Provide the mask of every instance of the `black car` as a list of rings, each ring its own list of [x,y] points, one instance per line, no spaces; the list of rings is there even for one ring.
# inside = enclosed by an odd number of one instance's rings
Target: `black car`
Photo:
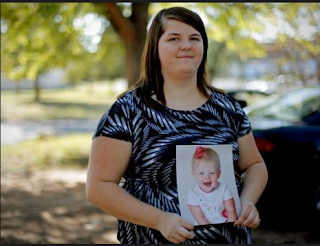
[[[268,184],[261,198],[257,204],[260,214],[261,220],[261,227],[277,229],[283,228],[292,229],[312,228],[320,231],[320,87],[314,88],[303,88],[285,93],[278,96],[274,96],[244,108],[251,122],[253,131],[257,146],[266,163],[269,175]]]

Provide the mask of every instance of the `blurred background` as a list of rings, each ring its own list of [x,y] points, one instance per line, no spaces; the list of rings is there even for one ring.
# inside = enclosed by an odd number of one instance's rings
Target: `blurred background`
[[[266,191],[257,205],[261,212],[262,223],[259,229],[254,230],[255,243],[320,243],[320,177],[320,3],[121,3],[1,3],[1,243],[116,243],[116,220],[84,200],[84,186],[92,135],[100,118],[120,94],[138,79],[140,58],[150,18],[162,8],[181,5],[197,12],[203,20],[208,34],[209,46],[207,67],[209,78],[213,86],[223,89],[239,101],[250,118],[257,145],[267,164],[270,178]]]

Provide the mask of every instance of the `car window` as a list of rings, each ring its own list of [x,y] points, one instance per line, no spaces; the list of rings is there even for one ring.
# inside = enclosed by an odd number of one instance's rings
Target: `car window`
[[[306,118],[305,121],[308,125],[320,125],[320,110],[314,114],[311,115]]]
[[[287,121],[294,122],[298,122],[303,120],[304,118],[320,109],[320,88],[316,89],[303,89],[290,92],[279,96],[275,96],[269,99],[268,101],[262,102],[254,108],[249,108],[246,112],[249,116],[253,117],[257,116],[269,118],[274,118]]]
[[[226,92],[233,97],[235,99],[241,104],[245,106],[254,104],[255,103],[259,101],[264,99],[270,95],[267,93],[255,90],[231,90]]]

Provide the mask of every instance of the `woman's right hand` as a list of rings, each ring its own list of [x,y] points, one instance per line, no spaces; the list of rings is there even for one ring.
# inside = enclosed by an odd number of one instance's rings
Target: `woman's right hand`
[[[188,239],[194,239],[195,235],[193,232],[194,227],[191,223],[184,219],[180,216],[178,214],[174,213],[163,212],[160,217],[158,221],[158,229],[165,238],[169,241],[175,244],[178,244],[183,242]]]

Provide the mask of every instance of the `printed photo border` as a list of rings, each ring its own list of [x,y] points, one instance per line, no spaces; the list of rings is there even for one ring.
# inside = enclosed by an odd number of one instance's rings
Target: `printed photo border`
[[[177,182],[178,191],[181,216],[189,221],[195,225],[195,220],[192,215],[188,207],[187,202],[188,190],[193,187],[197,184],[194,178],[191,173],[191,166],[193,154],[195,153],[197,147],[210,148],[217,152],[220,158],[221,168],[221,174],[219,178],[219,182],[226,184],[229,188],[234,199],[237,215],[239,217],[241,208],[240,201],[236,186],[233,163],[232,150],[232,144],[223,144],[219,145],[176,145],[176,160]]]

